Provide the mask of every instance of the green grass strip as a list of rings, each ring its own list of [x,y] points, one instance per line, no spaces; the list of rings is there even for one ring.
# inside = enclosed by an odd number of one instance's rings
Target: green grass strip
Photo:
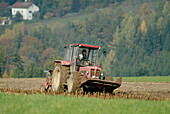
[[[0,93],[0,114],[45,114],[49,113],[62,114],[114,114],[162,114],[166,114],[170,113],[170,101],[149,101],[145,100],[115,99],[104,99],[92,98],[78,97],[80,98],[65,96],[60,96],[40,95],[22,95],[8,94]]]

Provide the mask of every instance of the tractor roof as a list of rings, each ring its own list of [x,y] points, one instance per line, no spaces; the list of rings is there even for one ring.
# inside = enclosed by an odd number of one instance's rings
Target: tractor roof
[[[77,46],[81,47],[82,48],[92,48],[99,49],[100,47],[101,46],[97,46],[85,44],[67,44],[67,46],[71,45],[76,47]]]

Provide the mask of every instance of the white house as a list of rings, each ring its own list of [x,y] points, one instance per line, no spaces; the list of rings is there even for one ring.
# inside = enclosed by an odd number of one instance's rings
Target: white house
[[[23,17],[23,20],[32,20],[35,14],[39,11],[39,7],[34,4],[31,2],[16,2],[16,3],[12,5],[12,13],[13,17],[15,17],[18,11]]]

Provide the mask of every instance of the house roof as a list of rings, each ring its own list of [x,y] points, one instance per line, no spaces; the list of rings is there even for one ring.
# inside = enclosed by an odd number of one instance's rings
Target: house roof
[[[17,2],[11,6],[13,7],[11,8],[27,8],[33,4],[32,2]]]

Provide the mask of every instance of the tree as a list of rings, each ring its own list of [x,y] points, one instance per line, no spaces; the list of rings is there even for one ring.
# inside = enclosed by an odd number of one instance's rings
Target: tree
[[[15,20],[16,22],[20,22],[23,18],[23,16],[19,13],[21,12],[17,12],[15,16]]]
[[[43,63],[47,63],[45,62],[51,57],[49,56],[54,55],[55,51],[53,48],[50,47],[46,49],[42,52],[42,56],[40,58],[39,56],[39,60]],[[54,60],[53,59],[53,61],[54,61]]]
[[[0,45],[0,78],[2,78],[2,76],[5,70],[6,60],[5,53],[2,47]]]
[[[42,67],[41,69],[40,64],[36,63],[33,61],[29,63],[28,63],[24,71],[24,73],[25,77],[29,78],[38,77],[43,77],[44,75],[43,74]]]
[[[47,12],[47,7],[45,3],[43,3],[41,7],[40,16],[41,21],[43,18],[44,20],[44,16]]]
[[[38,60],[38,56],[39,57],[41,52],[43,48],[43,46],[41,40],[38,40],[38,38],[29,36],[25,36],[24,35],[23,40],[21,44],[21,46],[19,50],[19,53],[22,58],[24,58],[26,59],[22,61],[27,61]]]
[[[147,33],[147,28],[144,20],[143,20],[140,26],[142,33],[145,33],[143,34]]]
[[[167,33],[166,39],[164,43],[164,49],[169,52],[170,52],[170,33]]]
[[[81,5],[82,9],[85,9],[89,4],[89,0],[81,0],[80,3],[81,1]]]
[[[163,16],[170,16],[170,1],[166,1],[163,7],[163,11],[161,12],[165,15]]]
[[[52,71],[53,67],[54,61],[56,58],[55,59],[54,55],[53,55],[49,56],[49,57],[45,63],[44,66],[44,70],[50,70],[51,69]],[[62,59],[58,59],[56,60],[60,60]]]
[[[63,13],[63,10],[64,12],[63,8],[60,8],[60,11],[59,14],[61,18],[64,14]]]
[[[0,16],[2,16],[3,15],[5,10],[7,9],[8,3],[6,3],[3,1],[1,1],[0,4]]]
[[[148,3],[144,3],[141,9],[140,10],[142,13],[142,17],[146,17],[147,15],[151,13],[151,10]]]
[[[21,70],[17,67],[16,66],[13,70],[12,75],[11,73],[13,79],[14,78],[22,78],[23,75],[22,74],[23,70],[21,73]]]
[[[3,78],[8,78],[9,77],[7,73],[7,71],[5,71],[3,75]]]
[[[19,54],[17,53],[13,55],[13,65],[18,68],[22,71],[24,70],[23,66],[23,62]]]
[[[130,18],[125,18],[122,22],[121,24],[123,25],[120,27],[123,27],[122,30],[121,38],[125,39],[125,40],[128,45],[132,45],[134,41],[134,38],[136,31],[134,20],[132,16],[128,17]]]
[[[71,8],[73,12],[78,12],[81,7],[80,0],[72,0],[72,7]]]
[[[165,27],[165,21],[163,17],[160,17],[157,22],[157,28],[159,32],[158,36],[159,35],[160,37],[161,33],[162,35]]]
[[[118,25],[116,29],[116,30],[113,35],[113,39],[112,43],[114,47],[117,47],[119,43],[120,39],[120,31]]]

